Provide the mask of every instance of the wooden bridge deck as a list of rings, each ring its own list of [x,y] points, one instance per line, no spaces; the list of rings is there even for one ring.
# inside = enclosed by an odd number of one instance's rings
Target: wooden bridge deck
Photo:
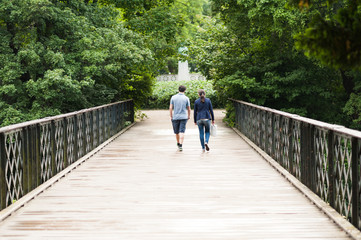
[[[167,111],[146,111],[150,119],[138,123],[88,160],[9,217],[0,223],[0,239],[87,239],[166,240],[194,239],[198,240],[283,239],[350,239],[347,235],[323,213],[286,180],[235,133],[220,122],[222,111],[217,111],[219,135],[210,141],[211,150],[207,153],[201,153],[197,130],[192,121],[188,123],[183,152],[178,152]]]

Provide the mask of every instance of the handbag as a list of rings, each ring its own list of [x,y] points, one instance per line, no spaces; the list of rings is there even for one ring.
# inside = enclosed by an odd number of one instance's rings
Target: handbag
[[[211,136],[215,136],[213,137],[217,136],[217,126],[218,125],[212,124],[210,130],[210,131]]]

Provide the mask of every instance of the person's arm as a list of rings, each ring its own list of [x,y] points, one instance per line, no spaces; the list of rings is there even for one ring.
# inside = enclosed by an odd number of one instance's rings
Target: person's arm
[[[194,122],[196,125],[197,117],[198,106],[196,102],[194,104],[194,111],[193,116],[194,114],[193,118],[194,116]]]
[[[188,117],[188,121],[190,118],[191,114],[190,101],[188,97],[187,98],[187,103]]]
[[[212,104],[210,100],[209,101],[209,107],[211,115],[212,120],[212,124],[216,123],[215,122],[214,114]]]
[[[170,104],[169,106],[170,118],[172,121],[173,115],[172,117],[173,113],[173,104]]]

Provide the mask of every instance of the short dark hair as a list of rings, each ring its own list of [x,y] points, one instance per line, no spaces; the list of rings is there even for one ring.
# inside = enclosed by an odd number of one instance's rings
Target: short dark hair
[[[186,91],[186,87],[184,85],[180,85],[179,88],[179,92],[185,92]]]

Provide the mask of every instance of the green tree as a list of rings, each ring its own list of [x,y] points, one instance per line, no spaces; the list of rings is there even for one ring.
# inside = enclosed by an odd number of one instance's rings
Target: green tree
[[[359,40],[361,36],[361,1],[353,0],[346,0],[338,1],[334,0],[322,1],[303,1],[293,0],[289,2],[306,12],[311,16],[310,21],[306,28],[296,36],[296,44],[297,48],[305,52],[306,56],[319,60],[324,65],[329,66],[340,71],[344,88],[347,94],[348,101],[345,106],[344,111],[353,121],[352,127],[360,129],[360,115],[361,109],[358,103],[361,99],[360,83],[361,55],[361,45]]]
[[[194,55],[198,55],[198,60],[204,74],[214,80],[215,86],[222,98],[232,97],[322,120],[332,122],[342,122],[342,101],[345,96],[339,73],[326,67],[322,67],[316,62],[308,59],[301,53],[296,50],[293,35],[303,29],[309,18],[307,13],[289,9],[285,7],[287,1],[283,0],[271,1],[259,1],[213,0],[213,12],[219,14],[221,21],[213,20],[202,28],[194,44],[198,46]]]
[[[138,105],[150,94],[153,77],[152,62],[153,58],[151,50],[147,48],[143,37],[133,31],[126,29],[123,25],[121,11],[112,5],[106,5],[97,1],[84,1],[26,0],[22,1],[2,0],[0,4],[0,34],[2,41],[0,45],[0,118],[0,125],[5,125],[31,119],[67,112],[129,98],[134,98]]]

